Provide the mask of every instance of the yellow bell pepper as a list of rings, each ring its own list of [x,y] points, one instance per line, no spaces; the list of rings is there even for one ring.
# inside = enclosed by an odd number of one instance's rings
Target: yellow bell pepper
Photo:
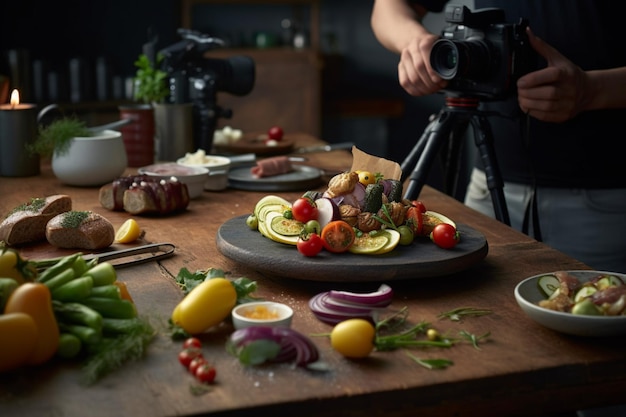
[[[33,281],[37,275],[35,264],[22,258],[18,252],[13,249],[0,247],[0,277],[7,278],[12,278],[20,284],[27,282]]]

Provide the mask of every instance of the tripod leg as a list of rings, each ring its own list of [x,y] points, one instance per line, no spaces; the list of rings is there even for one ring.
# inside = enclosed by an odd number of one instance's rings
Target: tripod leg
[[[406,179],[406,175],[412,167],[414,167],[420,155],[423,151],[425,147],[428,140],[428,136],[433,127],[437,121],[439,114],[433,118],[433,119],[427,126],[414,147],[403,161],[401,165],[402,176],[401,181],[403,181]]]
[[[450,112],[444,110],[439,113],[437,118],[429,125],[418,142],[415,148],[420,148],[422,151],[413,171],[411,172],[405,193],[404,198],[411,200],[416,199],[426,181],[429,170],[444,140],[448,138],[451,131],[460,113]],[[403,178],[405,171],[403,167]]]
[[[487,184],[490,191],[495,214],[496,218],[503,223],[510,225],[510,220],[503,190],[504,185],[499,168],[493,147],[493,136],[490,125],[486,117],[481,115],[475,115],[470,119],[474,130],[475,143],[479,151],[486,175]]]

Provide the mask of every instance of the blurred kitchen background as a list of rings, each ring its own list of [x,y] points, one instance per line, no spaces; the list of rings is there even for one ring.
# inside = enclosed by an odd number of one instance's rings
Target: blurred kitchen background
[[[134,63],[146,42],[156,36],[158,50],[181,40],[177,32],[180,27],[189,28],[223,39],[227,45],[209,53],[224,60],[233,55],[250,55],[256,62],[256,83],[253,91],[242,98],[220,92],[218,104],[233,110],[233,119],[220,119],[218,126],[228,125],[248,131],[265,131],[273,124],[282,125],[286,132],[299,131],[312,134],[330,142],[351,141],[368,153],[401,162],[414,145],[426,126],[429,116],[439,110],[443,103],[442,95],[420,98],[409,97],[399,86],[397,80],[397,56],[384,49],[376,40],[370,28],[370,15],[373,2],[360,0],[277,0],[271,1],[241,0],[68,0],[62,1],[23,0],[3,3],[3,23],[0,27],[0,73],[10,77],[10,89],[19,88],[24,102],[40,104],[58,103],[68,112],[73,112],[93,124],[113,121],[119,118],[118,105],[132,101],[132,78],[136,70]],[[445,23],[442,14],[430,14],[424,23],[438,33]],[[431,182],[437,183],[437,174],[433,172]],[[455,2],[468,5],[468,0]]]

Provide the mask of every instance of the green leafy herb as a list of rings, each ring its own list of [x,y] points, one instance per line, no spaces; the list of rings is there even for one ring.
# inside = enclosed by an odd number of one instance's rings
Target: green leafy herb
[[[155,102],[160,102],[169,95],[169,89],[167,83],[167,73],[157,68],[163,60],[163,54],[158,54],[154,65],[145,54],[141,54],[134,64],[138,68],[136,73],[135,80],[136,89],[135,94],[135,99],[148,104]]]
[[[146,319],[140,318],[133,320],[133,325],[129,327],[127,333],[114,337],[104,337],[100,343],[89,346],[89,355],[83,369],[83,382],[89,386],[105,375],[120,368],[127,361],[139,359],[144,356],[147,347],[154,337],[156,333],[153,327]]]
[[[469,307],[461,307],[439,314],[438,317],[440,319],[444,319],[446,318],[452,321],[460,321],[462,317],[471,316],[479,316],[491,314],[492,310],[488,309],[484,309]]]
[[[62,219],[61,226],[65,228],[78,228],[90,214],[88,211],[68,211]]]
[[[490,332],[488,332],[482,335],[478,336],[477,336],[466,331],[460,331],[459,334],[461,337],[467,339],[473,345],[475,349],[480,350],[478,343],[481,340],[486,338],[490,336]]]
[[[406,354],[418,364],[428,369],[444,369],[454,364],[453,361],[446,359],[423,359],[419,358],[408,352]]]
[[[32,153],[44,156],[50,156],[55,152],[59,155],[67,154],[73,138],[78,137],[87,137],[92,136],[91,132],[86,126],[85,122],[81,121],[76,116],[59,119],[54,121],[45,127],[39,125],[38,132],[38,136],[35,142],[28,146],[28,150]]]
[[[219,277],[225,277],[225,274],[223,270],[216,268],[210,268],[207,270],[199,270],[193,273],[186,268],[181,268],[176,276],[176,280],[185,295],[198,285],[208,279]],[[257,283],[245,277],[241,277],[230,281],[237,293],[237,304],[241,304],[247,302],[258,299],[250,295],[257,289]]]
[[[251,366],[258,365],[275,358],[280,353],[281,349],[280,344],[271,340],[264,339],[260,339],[249,342],[241,348],[237,349],[232,343],[227,344],[227,351],[237,357],[242,364]]]

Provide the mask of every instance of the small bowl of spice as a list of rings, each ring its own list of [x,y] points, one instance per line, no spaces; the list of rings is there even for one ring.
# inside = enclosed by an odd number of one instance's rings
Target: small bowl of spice
[[[288,306],[281,303],[269,301],[254,301],[236,306],[232,311],[232,319],[235,329],[239,329],[254,326],[290,327],[293,315],[293,310]]]

